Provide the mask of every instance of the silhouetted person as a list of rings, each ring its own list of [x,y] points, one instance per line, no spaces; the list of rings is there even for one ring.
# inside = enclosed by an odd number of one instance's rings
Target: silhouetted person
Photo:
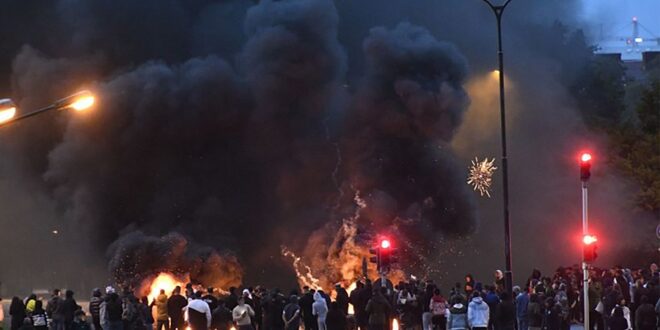
[[[214,291],[214,287],[209,287],[207,290],[207,294],[201,298],[209,305],[209,306],[212,311],[216,309],[218,305],[218,299],[213,295]]]
[[[25,310],[25,306],[21,299],[15,296],[12,300],[9,311],[11,318],[11,330],[16,330],[23,327],[26,316]],[[59,328],[54,330],[60,330]],[[30,326],[32,325],[30,321]]]
[[[328,330],[347,330],[347,317],[343,310],[338,302],[332,302],[326,318],[326,325]]]
[[[391,307],[387,300],[385,296],[388,290],[386,286],[382,286],[379,290],[374,289],[374,293],[370,300],[368,301],[365,309],[369,316],[369,330],[385,330],[389,328],[388,324]]]
[[[312,312],[312,306],[314,301],[313,297],[314,291],[307,286],[303,287],[303,296],[299,300],[299,305],[301,308],[301,312],[305,330],[313,330],[317,328],[315,317]]]
[[[185,325],[184,314],[183,309],[187,306],[188,302],[186,298],[181,295],[181,287],[177,286],[173,291],[171,296],[168,300],[167,305],[167,309],[171,322],[171,330],[185,330]]]
[[[338,283],[335,286],[336,296],[335,301],[337,302],[338,306],[338,307],[344,314],[348,314],[349,296],[346,290]]]

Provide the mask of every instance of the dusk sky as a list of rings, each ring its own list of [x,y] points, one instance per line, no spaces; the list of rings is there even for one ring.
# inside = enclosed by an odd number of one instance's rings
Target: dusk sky
[[[629,34],[632,28],[625,28],[633,16],[637,16],[640,23],[651,31],[656,37],[660,36],[660,0],[584,0],[586,18],[593,22],[594,33],[598,33],[599,29],[599,24],[603,24],[603,30],[606,37],[609,35],[620,36]],[[648,32],[639,29],[642,36],[648,37]],[[594,35],[598,38],[598,34]]]

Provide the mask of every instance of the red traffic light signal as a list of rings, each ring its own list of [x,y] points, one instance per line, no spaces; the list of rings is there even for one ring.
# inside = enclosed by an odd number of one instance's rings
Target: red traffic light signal
[[[582,153],[580,157],[580,177],[582,181],[586,181],[590,178],[590,174],[592,155],[589,153]]]
[[[595,236],[591,235],[584,235],[583,238],[583,258],[584,262],[588,262],[586,263],[593,262],[597,257],[597,239]]]
[[[387,239],[382,239],[380,243],[380,247],[383,249],[389,249],[391,246],[391,244],[389,240]]]
[[[597,242],[597,238],[595,236],[589,235],[585,235],[583,238],[583,242],[585,245],[589,245],[593,244]]]

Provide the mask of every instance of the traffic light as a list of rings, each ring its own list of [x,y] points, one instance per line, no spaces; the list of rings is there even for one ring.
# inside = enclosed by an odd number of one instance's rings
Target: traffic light
[[[374,263],[376,264],[377,268],[377,270],[380,270],[380,257],[379,259],[380,253],[380,247],[375,247],[377,248],[370,248],[369,251],[370,255],[369,262]]]
[[[398,261],[398,257],[397,255],[398,249],[394,247],[389,239],[383,238],[385,239],[381,239],[379,246],[380,256],[379,254],[380,265],[379,270],[385,272],[389,271],[392,265]]]
[[[580,176],[581,180],[586,182],[590,177],[591,162],[592,158],[591,154],[587,153],[583,153],[580,157]]]
[[[594,262],[597,257],[597,238],[592,235],[585,235],[583,238],[583,261],[587,263]]]

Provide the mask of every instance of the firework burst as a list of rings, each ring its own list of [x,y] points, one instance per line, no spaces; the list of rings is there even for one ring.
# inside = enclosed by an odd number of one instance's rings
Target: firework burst
[[[469,172],[467,180],[467,183],[472,186],[475,191],[479,191],[481,196],[487,195],[490,199],[490,190],[492,183],[492,178],[494,171],[498,168],[493,165],[496,158],[491,159],[490,161],[486,158],[480,162],[476,157],[472,162],[472,164],[469,168]]]

